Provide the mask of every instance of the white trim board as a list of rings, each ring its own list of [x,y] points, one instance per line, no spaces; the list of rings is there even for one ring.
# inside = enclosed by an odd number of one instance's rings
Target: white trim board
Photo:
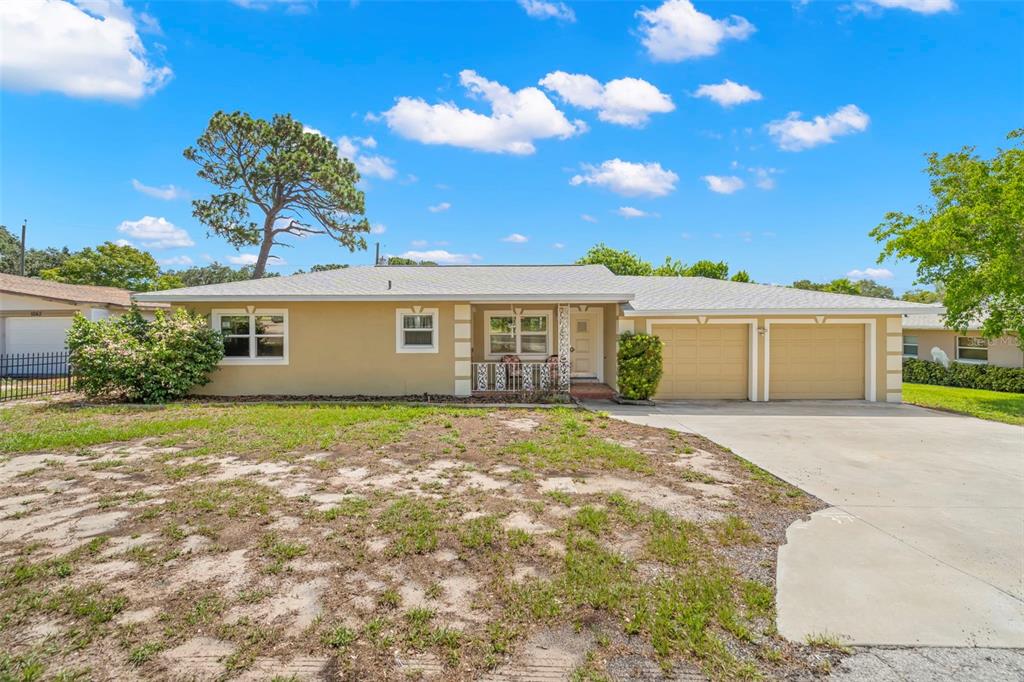
[[[431,353],[439,353],[440,317],[438,308],[422,308],[417,305],[412,308],[397,308],[395,320],[395,352],[400,354]],[[428,315],[432,317],[432,346],[405,346],[402,319],[404,315]]]
[[[252,305],[245,308],[221,309],[212,309],[210,313],[210,323],[212,328],[220,332],[220,319],[224,316],[240,316],[245,315],[250,317],[250,325],[254,324],[255,316],[264,315],[278,315],[283,316],[283,357],[251,357],[225,356],[217,363],[222,366],[244,365],[280,366],[289,364],[290,335],[289,324],[289,315],[287,309],[278,309],[256,308]],[[250,353],[253,353],[256,334],[254,328],[250,327]]]

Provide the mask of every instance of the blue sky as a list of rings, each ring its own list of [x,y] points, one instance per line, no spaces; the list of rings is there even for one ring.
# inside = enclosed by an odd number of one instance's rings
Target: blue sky
[[[265,118],[283,111],[344,145],[364,170],[367,211],[385,253],[428,252],[448,263],[569,263],[597,241],[634,250],[646,258],[723,259],[763,282],[828,279],[881,266],[880,280],[902,291],[913,283],[911,264],[874,264],[879,248],[866,234],[890,210],[909,210],[928,200],[923,153],[975,145],[988,155],[1020,121],[1024,94],[1024,5],[921,0],[775,2],[525,3],[148,2],[24,2],[1,5],[0,220],[12,228],[29,218],[30,245],[84,246],[122,238],[150,249],[165,264],[246,258],[192,219],[189,199],[210,192],[180,152],[200,134],[213,111],[240,109]],[[278,251],[284,273],[320,262],[371,263],[372,252],[348,253],[323,236]]]

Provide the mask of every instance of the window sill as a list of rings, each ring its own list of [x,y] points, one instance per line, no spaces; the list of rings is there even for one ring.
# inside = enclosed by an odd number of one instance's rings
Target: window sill
[[[396,353],[403,354],[434,354],[438,353],[438,347],[424,347],[420,348],[414,347],[396,347]]]
[[[269,365],[274,366],[289,365],[288,358],[256,358],[234,357],[226,357],[221,359],[218,365],[222,366],[243,365]]]

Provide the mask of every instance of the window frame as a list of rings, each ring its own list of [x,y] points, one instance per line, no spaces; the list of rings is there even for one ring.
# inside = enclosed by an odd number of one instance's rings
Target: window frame
[[[485,314],[484,326],[485,338],[485,357],[489,360],[498,360],[505,355],[513,354],[528,360],[536,360],[547,359],[552,353],[552,325],[553,313],[549,310],[523,310],[518,313],[508,310],[488,310]],[[544,333],[546,348],[544,353],[522,352],[522,329],[521,320],[525,317],[544,317],[546,329]],[[512,332],[514,343],[514,350],[508,353],[491,353],[491,335],[507,335],[503,333],[492,334],[491,325],[491,319],[497,317],[514,317],[514,328]],[[527,332],[531,336],[540,336],[542,332]]]
[[[439,308],[400,308],[396,311],[395,328],[395,352],[403,354],[414,353],[439,353]],[[404,316],[430,316],[432,320],[432,345],[405,345],[405,339]],[[417,331],[426,331],[422,328]]]
[[[221,332],[221,321],[222,317],[245,316],[249,317],[249,357],[231,356],[225,356],[220,360],[219,365],[288,365],[290,340],[288,309],[272,309],[248,307],[235,309],[212,309],[210,318],[212,327],[217,331]],[[283,353],[281,357],[261,357],[256,355],[257,350],[256,339],[261,336],[283,337]],[[283,335],[274,334],[270,335],[256,333],[256,317],[270,315],[283,317]]]
[[[990,345],[987,339],[979,336],[964,336],[957,333],[956,340],[956,361],[965,364],[989,364],[989,355]],[[985,359],[961,358],[961,349],[978,350],[985,350]],[[961,346],[961,339],[969,339],[980,342],[984,345],[981,346]]]
[[[918,358],[920,354],[920,344],[918,335],[908,334],[903,334],[902,339],[903,357],[914,358]],[[908,345],[913,346],[916,351],[912,354],[908,353],[907,350]],[[907,339],[914,339],[913,343],[909,343]]]

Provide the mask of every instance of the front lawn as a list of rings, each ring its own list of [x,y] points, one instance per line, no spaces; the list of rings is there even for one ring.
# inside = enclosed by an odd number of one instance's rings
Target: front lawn
[[[785,642],[774,629],[775,554],[789,524],[823,505],[703,438],[615,421],[583,411],[466,409],[379,405],[180,404],[161,408],[130,406],[90,407],[53,403],[0,409],[0,679],[397,679],[477,679],[491,670],[501,679],[551,674],[574,679],[659,678],[662,670],[701,671],[712,679],[807,678],[825,672],[842,654],[830,649]]]
[[[980,418],[1024,426],[1024,394],[1009,393],[975,389],[921,384],[903,383],[903,401],[917,405],[960,413]]]

